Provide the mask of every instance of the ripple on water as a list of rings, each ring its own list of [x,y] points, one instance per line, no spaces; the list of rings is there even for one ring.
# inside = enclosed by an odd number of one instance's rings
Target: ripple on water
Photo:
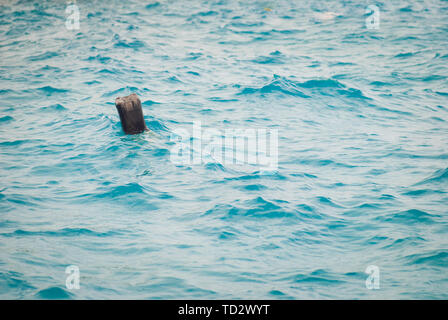
[[[56,112],[67,111],[68,109],[61,104],[53,104],[53,105],[41,107],[40,110],[44,112]]]
[[[11,116],[2,116],[4,117],[0,117],[0,123],[7,123],[12,121],[15,119]]]
[[[447,266],[448,262],[448,250],[434,250],[429,252],[417,254],[410,255],[405,257],[408,264],[413,265],[425,265],[437,267],[441,267],[443,268]]]
[[[298,213],[293,211],[288,210],[282,207],[282,205],[276,204],[272,201],[265,200],[263,197],[257,197],[253,199],[244,201],[242,205],[220,204],[216,204],[213,208],[206,211],[203,215],[215,217],[223,220],[234,219],[242,218],[240,217],[263,219],[284,219],[282,218],[295,219],[299,217]]]
[[[448,179],[448,168],[444,169],[437,170],[434,174],[433,174],[429,177],[417,183],[416,185],[419,185],[431,183],[439,183],[446,182]]]
[[[305,286],[315,284],[320,285],[331,286],[343,284],[346,281],[342,279],[337,275],[322,269],[318,269],[308,273],[300,273],[281,279],[284,280],[289,281],[296,284],[300,284]]]
[[[441,216],[437,214],[432,214],[422,210],[414,209],[410,209],[404,211],[388,214],[384,216],[377,217],[376,220],[393,223],[406,224],[435,224]]]
[[[18,297],[22,298],[26,297],[28,293],[36,290],[36,288],[27,281],[25,275],[21,273],[14,271],[10,271],[6,272],[0,272],[0,297],[8,298],[8,293],[14,292]]]
[[[359,99],[370,100],[372,99],[366,96],[361,90],[355,88],[351,88],[334,79],[310,80],[301,82],[286,78],[278,75],[274,75],[274,78],[267,84],[260,87],[246,87],[238,94],[242,95],[257,94],[266,95],[272,93],[280,93],[284,95],[288,95],[303,98],[310,98],[317,93],[328,96],[339,96]]]
[[[18,229],[11,233],[5,233],[0,235],[6,237],[15,237],[38,236],[61,237],[75,237],[82,236],[101,237],[101,238],[105,237],[109,237],[116,236],[122,234],[121,232],[117,231],[98,232],[85,228],[64,228],[59,230],[43,231],[30,231]]]
[[[49,287],[41,290],[36,293],[36,298],[40,299],[59,300],[74,299],[75,295],[67,290],[62,288],[63,287]]]

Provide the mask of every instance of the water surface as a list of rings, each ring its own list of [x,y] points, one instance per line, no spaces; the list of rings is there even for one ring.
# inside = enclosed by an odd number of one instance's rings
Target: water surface
[[[65,1],[2,1],[0,14],[0,298],[5,299],[123,299],[230,299],[372,299],[448,299],[448,103],[447,1],[379,1],[380,29],[366,29],[366,1],[125,1],[79,1],[80,30],[66,30]],[[255,165],[242,168],[211,162],[181,165],[171,162],[172,133],[181,127],[190,130],[194,121],[201,121],[202,127],[223,130],[231,128],[278,129],[278,170],[265,175]],[[133,92],[140,96],[150,132],[133,136],[123,134],[113,100]],[[364,270],[371,264],[380,267],[380,290],[366,290]],[[67,290],[65,268],[71,264],[80,267],[80,290]]]

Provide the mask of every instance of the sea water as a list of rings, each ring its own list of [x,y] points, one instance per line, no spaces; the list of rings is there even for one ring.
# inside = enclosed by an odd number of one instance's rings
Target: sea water
[[[0,299],[316,299],[448,299],[448,45],[448,1],[284,1],[158,1],[1,1],[0,13]],[[269,170],[249,161],[241,165],[207,156],[176,162],[174,149],[179,146],[178,132],[189,132],[196,143],[208,129],[224,137],[227,131],[240,129],[276,133],[275,163]],[[131,136],[123,133],[114,103],[116,96],[139,94],[149,132]],[[199,137],[192,132],[200,124]]]

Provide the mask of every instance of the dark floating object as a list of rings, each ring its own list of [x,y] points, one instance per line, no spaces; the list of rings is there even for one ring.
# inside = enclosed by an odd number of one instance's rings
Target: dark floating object
[[[134,93],[128,96],[116,98],[115,103],[117,109],[119,114],[123,130],[127,134],[136,134],[141,133],[148,130],[145,123],[142,108],[141,102],[137,95]]]

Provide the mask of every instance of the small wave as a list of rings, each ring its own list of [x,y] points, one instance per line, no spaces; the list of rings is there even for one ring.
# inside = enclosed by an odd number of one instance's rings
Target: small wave
[[[102,82],[95,80],[91,80],[93,81],[88,81],[84,82],[85,84],[90,85],[100,84]]]
[[[190,52],[185,59],[186,60],[196,60],[204,56],[203,53],[199,52]]]
[[[130,41],[120,39],[119,35],[115,33],[114,38],[114,43],[115,41],[114,47],[117,48],[122,48],[139,49],[145,47],[146,47],[146,43],[140,40],[136,39],[134,39]]]
[[[441,169],[436,171],[434,174],[427,178],[421,181],[414,185],[418,185],[430,183],[434,183],[445,182],[447,179],[448,181],[448,168],[444,169]]]
[[[60,104],[53,104],[53,105],[42,107],[39,109],[42,111],[48,111],[52,112],[56,111],[58,112],[63,111],[67,111],[67,108]]]
[[[36,293],[36,297],[40,299],[57,300],[73,299],[75,297],[74,294],[60,287],[48,287],[50,288],[43,289]]]
[[[50,59],[59,55],[57,52],[53,52],[49,51],[39,55],[33,56],[28,57],[28,60],[31,61],[40,61]]]
[[[219,183],[227,181],[243,181],[257,179],[264,179],[281,180],[285,180],[288,178],[278,173],[268,175],[264,175],[257,171],[250,174],[240,176],[236,177],[228,177],[224,178],[224,181],[217,181],[217,183]]]
[[[262,95],[271,93],[276,92],[282,93],[288,95],[295,96],[303,98],[311,98],[302,92],[296,82],[288,80],[282,77],[278,76],[274,76],[274,79],[269,83],[259,88],[255,88],[249,87],[244,88],[239,94],[243,95],[254,94],[262,94]]]
[[[43,140],[35,139],[26,139],[22,140],[6,141],[0,142],[0,146],[5,147],[15,147],[20,146],[24,144],[26,144],[38,142],[44,143],[44,141]]]
[[[96,72],[96,73],[104,75],[115,75],[119,73],[120,72],[116,69],[110,69],[104,68],[100,70]]]
[[[443,80],[447,79],[447,76],[442,75],[438,75],[434,74],[429,76],[421,78],[420,78],[423,82],[427,82],[434,81]]]
[[[220,171],[225,172],[226,170],[224,166],[222,164],[218,163],[207,163],[205,166],[205,167],[207,170],[216,171]]]
[[[406,116],[412,116],[413,114],[412,112],[406,111],[402,111],[397,109],[393,109],[387,108],[383,106],[376,106],[375,108],[380,111],[383,111],[399,115]]]
[[[160,2],[155,2],[148,4],[144,7],[147,9],[152,9],[157,7],[160,6]]]
[[[155,132],[169,132],[169,131],[168,127],[160,120],[152,119],[146,122],[149,129]]]
[[[392,84],[394,83],[388,82],[378,81],[374,81],[370,83],[371,85],[379,87],[386,87],[386,88],[394,85]]]
[[[216,11],[210,10],[208,11],[204,11],[192,14],[188,19],[187,17],[187,21],[190,21],[196,18],[201,17],[211,17],[219,15],[220,14]]]
[[[144,212],[157,210],[158,206],[153,202],[154,198],[160,198],[169,197],[169,195],[165,193],[151,190],[153,194],[150,193],[138,183],[134,182],[135,183],[129,183],[124,185],[112,186],[107,185],[98,189],[95,193],[88,193],[78,197],[76,200],[77,202],[84,203],[86,200],[96,202],[106,200],[115,205],[124,206],[129,209],[132,208],[134,212]],[[139,208],[139,211],[134,209]]]
[[[95,56],[91,56],[84,60],[89,61],[97,61],[103,64],[106,64],[112,61],[112,58],[105,56],[99,55],[99,54]]]
[[[304,274],[300,273],[283,279],[281,280],[287,280],[295,283],[308,284],[306,283],[312,284],[317,283],[327,285],[338,285],[347,282],[339,278],[334,275],[322,269],[318,269],[308,274]]]
[[[141,96],[145,95],[146,93],[150,91],[149,89],[145,88],[141,89],[136,87],[130,86],[126,86],[110,91],[109,91],[103,94],[102,97],[115,97],[119,96],[128,95],[132,93],[135,93]]]
[[[272,290],[268,292],[268,295],[274,296],[275,298],[279,298],[286,297],[290,298],[287,294],[279,290]]]
[[[9,122],[14,120],[14,118],[10,116],[4,116],[0,118],[0,122],[3,123]]]
[[[18,272],[12,271],[8,271],[6,272],[0,272],[0,292],[7,288],[8,291],[20,292],[19,296],[22,297],[23,293],[29,291],[37,289],[23,278],[25,278],[23,274]]]
[[[309,80],[298,84],[299,87],[306,88],[342,88],[346,87],[343,84],[336,80],[330,79],[323,79],[319,80]]]
[[[151,106],[155,104],[159,104],[161,103],[151,100],[147,100],[141,103],[143,104],[141,105],[146,106]]]
[[[163,80],[169,83],[178,84],[183,82],[178,78],[179,77],[172,75],[174,76],[170,76]]]
[[[244,206],[236,206],[228,204],[218,204],[212,209],[207,210],[203,215],[209,215],[216,216],[224,220],[231,219],[235,217],[263,218],[267,219],[296,218],[298,217],[298,213],[286,210],[280,206],[271,201],[266,200],[262,197],[258,197],[251,200],[245,201]]]
[[[419,189],[417,190],[412,190],[404,192],[403,194],[409,196],[417,197],[426,195],[431,194],[442,194],[446,192],[444,192],[439,190],[425,189]]]
[[[121,196],[125,196],[133,194],[145,194],[145,190],[140,184],[136,183],[128,183],[130,184],[116,186],[109,189],[108,191],[104,192],[97,193],[95,196],[97,198],[113,198]]]
[[[0,95],[15,93],[15,91],[11,89],[0,89]]]
[[[413,7],[409,5],[409,6],[404,7],[399,9],[400,12],[413,12],[412,8]]]
[[[30,236],[38,236],[59,237],[76,237],[81,236],[104,237],[109,237],[119,235],[122,233],[117,231],[99,232],[95,231],[85,228],[64,228],[64,229],[52,231],[30,231],[19,229],[11,233],[4,233],[0,234],[0,235],[5,237]]]
[[[228,99],[217,97],[211,97],[207,99],[210,101],[217,102],[221,102],[225,103],[230,102],[235,102],[239,100],[237,99]]]
[[[388,245],[384,246],[384,248],[397,249],[409,247],[414,247],[423,243],[427,241],[423,238],[421,237],[405,237],[396,240],[392,243]]]
[[[61,70],[60,68],[52,66],[47,65],[39,69],[39,71],[43,71],[48,72],[46,71],[56,72],[60,72]]]
[[[245,185],[238,188],[244,191],[259,191],[267,189],[267,187],[265,185],[261,184],[248,184],[250,185]]]
[[[409,262],[410,265],[415,265],[415,264],[419,265],[423,264],[427,265],[440,267],[445,268],[448,264],[448,251],[446,250],[435,250],[428,253],[420,254],[416,254],[407,256],[406,258]]]
[[[377,176],[382,175],[386,173],[387,173],[387,171],[383,169],[373,169],[368,172],[369,175]]]
[[[200,76],[200,73],[192,71],[187,71],[187,73],[198,77]]]
[[[302,82],[295,81],[274,74],[274,78],[267,84],[259,88],[247,87],[240,91],[239,95],[259,94],[263,95],[275,92],[283,93],[283,94],[305,98],[309,98],[313,95],[319,93],[331,96],[345,96],[350,98],[365,99],[371,100],[371,98],[365,96],[360,89],[347,87],[340,82],[334,79],[315,79]]]
[[[273,34],[289,35],[293,35],[303,33],[307,32],[305,31],[307,30],[299,29],[273,29],[269,32]]]
[[[257,58],[252,60],[252,62],[260,64],[281,64],[285,63],[285,58],[283,54],[279,51],[273,51],[275,52],[271,52],[268,56],[261,56]]]
[[[413,224],[420,223],[431,224],[436,223],[436,219],[440,217],[440,215],[432,214],[421,210],[415,209],[411,209],[409,210],[403,211],[396,213],[389,214],[385,216],[376,218],[378,219],[387,222],[405,224]]]
[[[316,167],[329,166],[339,167],[344,168],[355,168],[356,166],[344,163],[334,161],[330,159],[299,159],[298,162],[305,165],[308,165]]]
[[[50,86],[43,86],[45,87],[38,88],[36,89],[43,92],[47,94],[47,96],[52,96],[50,95],[61,93],[66,93],[70,91],[70,90],[67,89],[57,88]]]
[[[350,62],[333,62],[335,63],[330,63],[329,66],[353,66],[357,64]]]
[[[412,57],[420,53],[418,52],[408,52],[404,53],[400,53],[394,56],[397,58],[407,58]]]
[[[363,203],[359,205],[354,207],[354,209],[370,209],[377,210],[382,207],[382,205],[377,203]]]
[[[230,27],[231,26],[239,28],[247,28],[260,27],[265,25],[265,23],[261,21],[257,21],[259,22],[246,22],[248,23],[242,22],[234,22],[230,23]]]
[[[337,208],[341,208],[344,207],[340,205],[331,200],[329,197],[319,196],[315,198],[317,199],[317,201],[322,204]]]
[[[4,204],[8,203],[15,207],[20,206],[33,208],[37,208],[42,204],[43,200],[41,197],[37,197],[29,195],[15,194],[8,194],[6,195],[2,195],[2,200]]]
[[[157,148],[153,150],[152,151],[152,155],[156,157],[166,157],[170,155],[170,150],[165,148]]]

